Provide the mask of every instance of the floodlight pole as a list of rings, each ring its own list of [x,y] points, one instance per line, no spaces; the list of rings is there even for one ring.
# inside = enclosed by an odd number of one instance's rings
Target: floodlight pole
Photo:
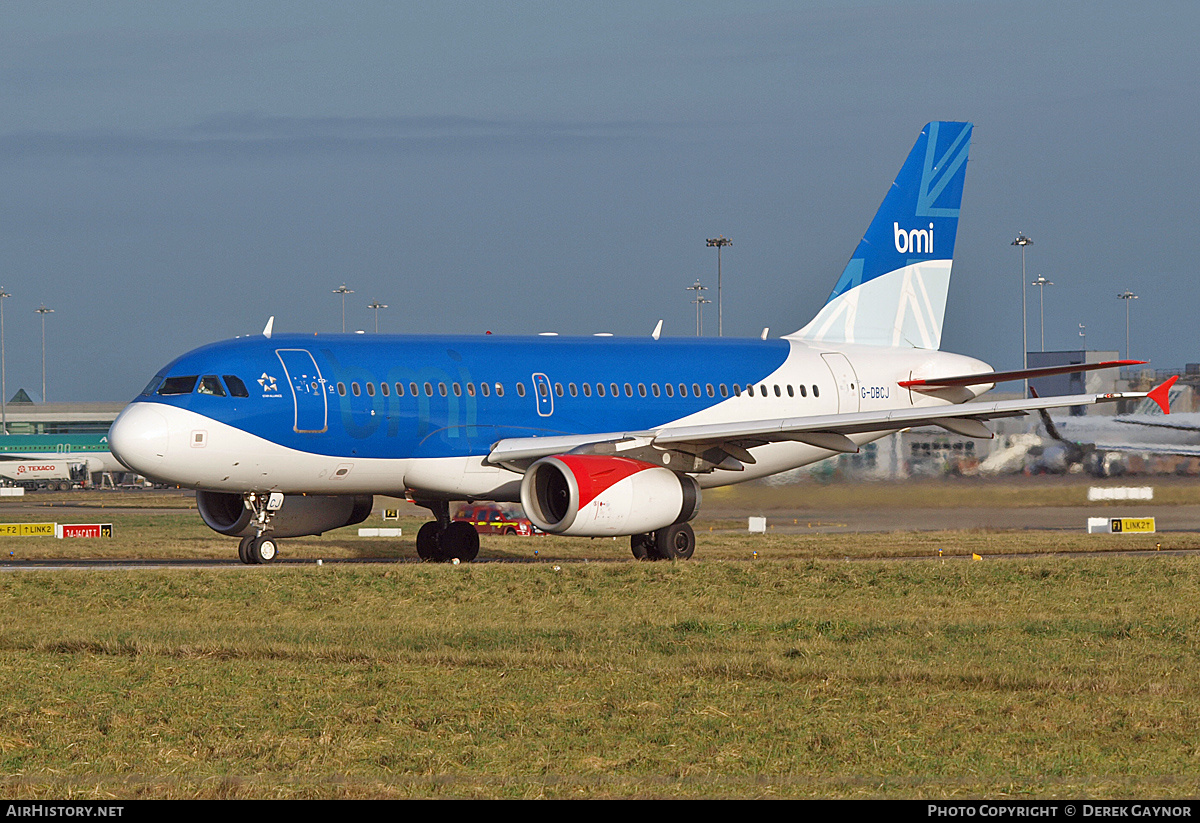
[[[369,304],[368,303],[368,308],[374,310],[375,318],[375,333],[378,334],[378,310],[388,308],[387,304],[383,304],[376,300]]]
[[[0,427],[5,435],[8,435],[6,409],[6,372],[4,338],[3,300],[12,295],[0,286]]]
[[[42,358],[42,402],[46,403],[46,370],[45,323],[46,315],[55,311],[46,307],[43,305],[34,311],[41,315]]]
[[[1138,299],[1139,296],[1127,290],[1118,294],[1117,297],[1125,301],[1126,315],[1126,359],[1130,359],[1130,313],[1129,308],[1131,300]]]
[[[1027,352],[1028,348],[1027,340],[1026,285],[1025,248],[1034,242],[1020,231],[1017,237],[1010,245],[1020,246],[1021,257],[1022,305],[1022,359],[1023,369],[1028,370]],[[1028,397],[1028,380],[1027,377],[1024,381],[1024,397]]]
[[[693,285],[685,288],[696,293],[692,301],[696,306],[696,337],[702,336],[702,328],[701,305],[708,303],[712,302],[704,298],[701,294],[702,291],[707,290],[707,287],[702,286],[698,279]]]
[[[342,331],[344,334],[346,329],[345,320],[345,295],[354,293],[354,291],[348,289],[344,283],[338,288],[333,290],[333,294],[340,294],[342,298]]]
[[[1044,332],[1044,287],[1054,285],[1052,281],[1047,280],[1043,275],[1039,275],[1036,280],[1032,281],[1030,285],[1039,286],[1040,314],[1041,351],[1045,353]]]
[[[723,336],[723,313],[722,290],[721,255],[721,248],[732,245],[732,241],[726,238],[722,235],[717,238],[711,238],[706,240],[706,246],[717,248],[718,254],[718,336]]]

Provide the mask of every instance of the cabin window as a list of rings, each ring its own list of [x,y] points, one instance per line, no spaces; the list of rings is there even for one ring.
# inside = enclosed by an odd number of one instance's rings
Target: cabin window
[[[754,397],[754,388],[752,384],[747,384],[746,390],[749,397]]]
[[[720,395],[724,398],[728,397],[728,390],[726,384],[723,383],[719,385]]]
[[[338,382],[337,389],[339,396],[346,396],[346,385],[342,382]]]
[[[368,396],[375,397],[375,388],[373,382],[368,382],[366,385],[366,392]]]
[[[454,382],[452,385],[453,392],[456,397],[460,397],[462,394],[462,390],[461,386],[458,382]]]
[[[631,384],[625,382],[624,386],[625,394],[628,398],[633,396],[633,390]]]
[[[356,397],[360,396],[361,392],[360,385],[355,381],[351,383],[351,393]]]
[[[414,382],[410,382],[409,387],[409,394],[415,397],[419,396],[418,385]]]
[[[701,397],[701,390],[699,384],[694,383],[692,386],[692,392],[694,397]]]
[[[516,382],[516,390],[519,397],[525,397],[525,388],[523,382]]]
[[[190,394],[194,389],[199,376],[177,376],[166,378],[158,390],[158,394],[164,396]]]
[[[741,397],[741,390],[739,384],[733,384],[733,392],[736,397]]]
[[[596,387],[597,397],[605,397],[605,388],[603,383],[597,383]]]
[[[561,397],[563,396],[563,387],[561,383],[555,383],[555,392],[556,396]]]
[[[591,391],[591,384],[587,383],[583,383],[582,386],[583,395],[586,397],[590,397],[592,392]]]
[[[476,392],[475,391],[475,385],[471,382],[466,383],[466,388],[468,396],[474,397]]]
[[[686,384],[681,383],[679,386],[679,397],[687,397],[688,395]]]
[[[799,387],[800,396],[803,398],[807,397],[807,389],[802,383]]]
[[[614,383],[610,383],[611,397],[618,397],[620,393],[619,389],[618,384]]]
[[[498,381],[495,385],[495,393],[497,397],[503,397],[505,392],[503,384]]]
[[[483,397],[490,397],[490,385],[485,382],[481,382],[480,387],[480,392]]]
[[[815,383],[812,388],[813,390],[813,394],[814,398],[818,398],[819,396],[819,389],[818,387]]]
[[[389,384],[385,383],[381,383],[380,388],[381,394],[385,397],[390,396],[390,389]]]
[[[577,397],[577,387],[575,383],[571,382],[568,386],[569,392],[571,397]]]
[[[646,387],[644,383],[638,383],[638,390],[639,396],[643,397],[647,397],[647,391]]]
[[[781,397],[781,390],[779,385],[775,384],[773,387],[774,393],[776,397]]]
[[[660,387],[656,382],[651,385],[651,392],[654,397],[660,397]]]
[[[198,392],[203,394],[222,397],[226,396],[224,388],[216,375],[207,375],[200,378]]]
[[[664,386],[664,390],[667,397],[670,398],[674,396],[674,389],[672,384],[666,383]]]
[[[709,383],[710,384],[706,384],[706,390],[707,396],[711,398],[715,396],[715,392],[713,384]]]
[[[789,397],[794,397],[794,389],[792,385],[788,384],[786,388],[787,389],[787,393]]]
[[[224,375],[224,379],[229,391],[230,395],[234,397],[249,397],[249,393],[243,381],[238,377],[234,375]]]
[[[398,382],[395,385],[395,395],[398,397],[403,397],[405,393],[404,388],[402,383]]]
[[[764,398],[767,397],[767,388],[765,384],[761,384],[763,385],[760,385],[760,390],[761,394]]]
[[[425,396],[430,397],[433,395],[433,390],[431,382],[425,382],[423,388],[424,388]]]
[[[448,393],[446,384],[443,382],[439,382],[438,389],[440,396],[447,397]]]

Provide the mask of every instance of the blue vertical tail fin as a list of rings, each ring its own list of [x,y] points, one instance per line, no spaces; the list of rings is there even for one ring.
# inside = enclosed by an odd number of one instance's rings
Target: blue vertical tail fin
[[[823,343],[848,343],[894,347],[939,348],[972,127],[970,122],[931,122],[924,127],[902,168],[823,308],[808,325],[788,337]]]

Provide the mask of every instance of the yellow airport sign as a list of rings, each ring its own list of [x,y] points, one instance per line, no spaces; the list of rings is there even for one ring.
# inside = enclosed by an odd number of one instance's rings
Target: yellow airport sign
[[[1153,517],[1145,518],[1136,518],[1127,517],[1123,518],[1111,518],[1111,532],[1115,534],[1118,533],[1155,533],[1155,520]]]
[[[46,536],[51,537],[55,536],[56,523],[8,523],[0,525],[0,537]]]

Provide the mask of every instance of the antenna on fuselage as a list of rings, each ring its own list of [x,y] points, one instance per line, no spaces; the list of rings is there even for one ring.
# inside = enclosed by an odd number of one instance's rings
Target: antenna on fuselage
[[[660,337],[663,324],[663,320],[661,318],[657,324],[652,333],[652,338],[657,341]]]
[[[272,336],[273,324],[275,317],[271,316],[267,322],[262,332],[263,336],[269,339]]]
[[[761,339],[765,341],[767,338],[769,330],[769,327],[764,327],[764,328],[761,335]]]

